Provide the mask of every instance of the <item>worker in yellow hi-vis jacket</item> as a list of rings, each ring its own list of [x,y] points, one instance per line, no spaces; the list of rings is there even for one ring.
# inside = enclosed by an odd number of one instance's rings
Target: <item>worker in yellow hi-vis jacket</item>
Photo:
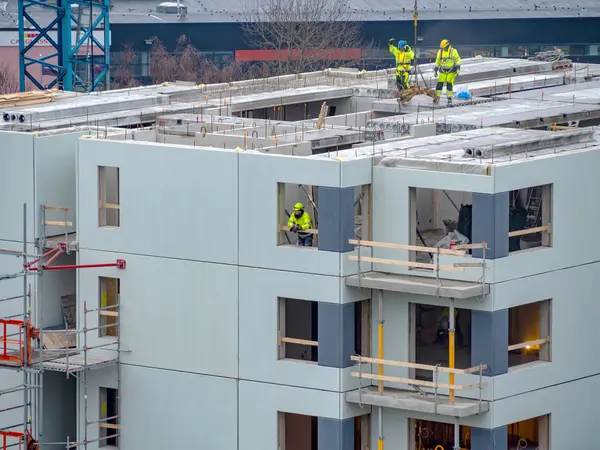
[[[395,39],[392,37],[389,41],[389,52],[395,56],[396,62],[396,84],[399,90],[408,89],[409,87],[409,78],[411,65],[415,55],[413,51],[404,40],[400,40],[397,44]]]
[[[449,105],[452,103],[454,82],[456,78],[460,73],[461,58],[457,50],[451,46],[449,40],[445,39],[440,42],[440,48],[437,54],[434,71],[434,77],[439,77],[436,87],[436,96],[434,100],[436,103],[438,102],[443,90],[444,84],[446,84],[446,93]]]
[[[296,203],[294,207],[294,212],[290,216],[288,223],[288,227],[290,227],[290,231],[298,233],[298,245],[311,247],[313,242],[313,238],[312,234],[306,233],[302,233],[302,230],[307,230],[312,228],[312,220],[309,214],[305,211],[302,203]]]

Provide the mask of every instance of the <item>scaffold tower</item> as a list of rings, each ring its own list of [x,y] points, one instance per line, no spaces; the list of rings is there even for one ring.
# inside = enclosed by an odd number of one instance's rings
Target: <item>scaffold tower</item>
[[[109,20],[110,0],[18,0],[19,14],[20,91],[26,91],[28,81],[39,90],[57,88],[61,90],[89,92],[109,88],[110,40]],[[41,55],[35,46],[41,41],[46,41],[51,47],[50,54]],[[41,79],[37,79],[37,73],[41,73]]]
[[[22,373],[22,381],[19,385],[0,388],[0,401],[7,395],[22,392],[22,401],[1,405],[0,412],[23,410],[22,423],[0,424],[0,450],[15,448],[26,450],[38,450],[43,446],[56,446],[68,449],[80,448],[87,449],[90,443],[120,438],[120,416],[100,417],[88,411],[88,371],[117,365],[117,405],[121,398],[120,333],[120,298],[113,305],[88,308],[87,301],[79,302],[83,307],[82,314],[74,314],[74,325],[65,324],[64,343],[54,348],[47,348],[42,323],[41,304],[43,300],[42,276],[45,271],[90,269],[112,267],[122,270],[126,268],[126,260],[119,259],[111,263],[58,265],[52,263],[62,254],[69,254],[78,250],[78,245],[73,232],[60,235],[47,235],[46,229],[54,227],[73,227],[67,216],[71,211],[67,208],[45,205],[39,206],[39,235],[35,240],[36,254],[29,254],[27,238],[27,205],[23,205],[23,250],[0,249],[0,255],[14,256],[22,261],[22,270],[11,274],[0,274],[0,281],[23,278],[22,294],[0,299],[0,303],[22,300],[22,312],[11,316],[0,317],[0,370],[16,370]],[[43,392],[45,371],[55,371],[77,379],[83,402],[83,408],[77,408],[76,423],[83,424],[77,437],[66,436],[64,441],[48,442],[44,439],[43,424]],[[113,328],[114,337],[97,345],[89,344],[89,332],[97,332],[104,328]],[[107,325],[88,326],[88,318],[90,314],[113,317],[114,321]],[[105,431],[104,435],[89,439],[88,427],[94,425]],[[62,214],[65,220],[47,220],[47,213]],[[37,288],[32,290],[30,276],[36,276]]]

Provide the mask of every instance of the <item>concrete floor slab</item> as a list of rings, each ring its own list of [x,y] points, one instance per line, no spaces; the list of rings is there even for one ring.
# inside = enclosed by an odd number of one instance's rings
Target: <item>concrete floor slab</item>
[[[365,388],[345,393],[345,397],[346,401],[351,403],[360,404],[412,411],[456,417],[466,417],[480,414],[489,411],[489,402],[469,399],[455,398],[455,405],[450,405],[447,396],[438,395],[436,404],[436,398],[433,394],[423,395],[413,391],[403,390],[399,389],[385,388],[383,394],[378,394],[376,386],[363,387]]]
[[[377,272],[369,272],[359,275],[346,276],[345,281],[346,286],[357,287],[367,289],[374,289],[415,294],[448,297],[459,299],[467,299],[489,294],[490,290],[489,284],[475,283],[442,279],[440,279],[440,285],[438,286],[435,278],[407,275],[392,274]]]

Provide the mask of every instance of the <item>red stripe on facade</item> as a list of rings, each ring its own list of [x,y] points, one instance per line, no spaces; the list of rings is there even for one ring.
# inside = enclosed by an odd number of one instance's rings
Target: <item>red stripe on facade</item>
[[[295,60],[302,58],[316,60],[360,60],[362,56],[362,49],[358,48],[339,48],[335,49],[311,50],[292,50],[288,57],[288,50],[235,50],[235,59],[238,61],[273,61],[290,59]]]

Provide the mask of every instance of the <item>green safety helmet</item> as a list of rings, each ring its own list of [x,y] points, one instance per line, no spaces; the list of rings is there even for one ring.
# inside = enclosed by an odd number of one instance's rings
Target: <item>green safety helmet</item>
[[[294,210],[297,211],[303,210],[304,208],[303,204],[301,203],[296,203],[294,206]]]

